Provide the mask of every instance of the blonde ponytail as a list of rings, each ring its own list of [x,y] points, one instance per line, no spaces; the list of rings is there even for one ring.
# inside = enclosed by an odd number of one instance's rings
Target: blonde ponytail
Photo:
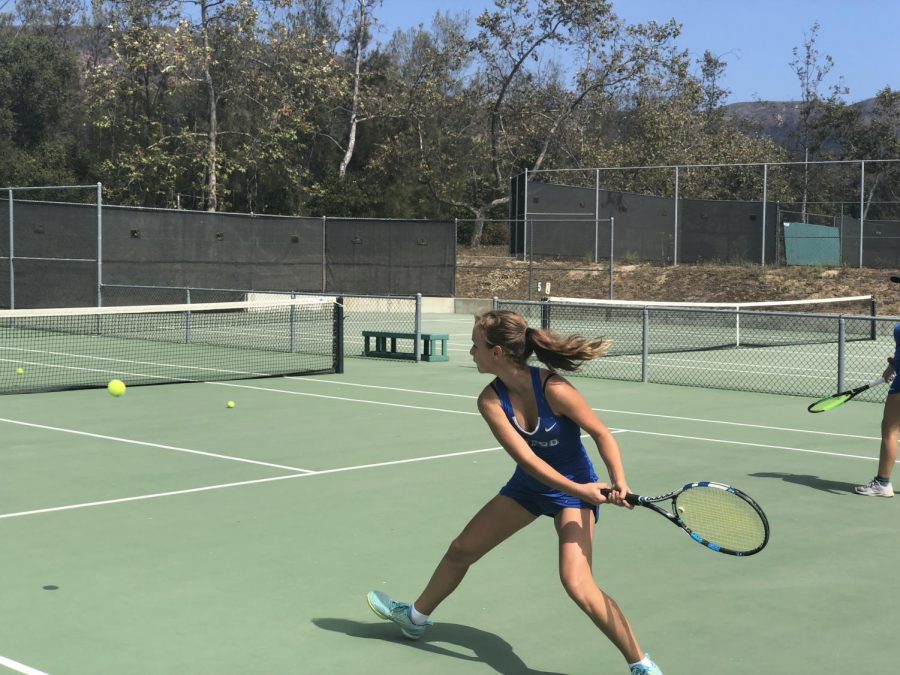
[[[550,331],[528,327],[526,320],[520,314],[506,310],[493,310],[476,315],[476,323],[484,332],[488,344],[501,346],[508,358],[524,366],[532,354],[539,360],[553,370],[576,371],[582,362],[598,358],[606,354],[611,344],[609,340],[602,338],[589,338],[578,336],[562,337]]]

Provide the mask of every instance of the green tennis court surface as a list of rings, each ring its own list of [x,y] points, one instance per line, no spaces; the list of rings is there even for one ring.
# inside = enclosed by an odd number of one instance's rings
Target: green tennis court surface
[[[119,400],[94,390],[0,396],[0,536],[4,545],[0,581],[0,672],[66,674],[235,673],[488,673],[577,674],[626,672],[618,654],[565,595],[557,577],[555,536],[550,519],[541,519],[475,565],[460,588],[434,615],[435,625],[419,643],[405,641],[393,625],[378,620],[366,606],[365,593],[376,588],[404,601],[414,599],[453,536],[508,477],[514,467],[475,411],[475,396],[488,379],[475,371],[467,356],[472,318],[461,316],[428,322],[424,329],[451,333],[449,363],[418,363],[351,358],[343,375],[133,387]],[[649,511],[602,508],[595,553],[595,578],[625,609],[642,643],[667,674],[852,673],[889,658],[894,637],[890,580],[900,553],[900,501],[857,497],[849,490],[873,476],[881,406],[854,401],[828,414],[809,415],[805,398],[579,378],[575,383],[619,438],[632,490],[657,495],[698,479],[736,484],[759,502],[771,520],[771,543],[761,554],[743,560],[711,553]]]

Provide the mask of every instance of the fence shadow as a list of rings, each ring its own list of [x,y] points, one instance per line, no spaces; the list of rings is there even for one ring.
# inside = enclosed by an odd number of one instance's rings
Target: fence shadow
[[[853,487],[859,483],[852,483],[821,478],[817,476],[808,474],[798,474],[778,472],[758,472],[749,474],[751,477],[780,479],[785,482],[803,486],[829,493],[830,494],[840,495],[853,494]]]

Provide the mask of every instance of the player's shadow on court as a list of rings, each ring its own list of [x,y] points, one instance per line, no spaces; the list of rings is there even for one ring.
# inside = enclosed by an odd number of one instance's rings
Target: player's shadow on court
[[[399,634],[399,630],[394,624],[385,622],[369,623],[337,618],[317,618],[312,620],[317,627],[327,630],[344,633],[352,637],[402,643],[406,646],[444,656],[468,661],[484,663],[503,675],[566,675],[562,673],[537,670],[528,667],[515,653],[511,645],[495,634],[468,626],[442,622],[432,627],[424,637],[416,641],[407,640]],[[439,643],[458,646],[466,651],[458,651],[443,646]]]
[[[768,478],[777,478],[787,482],[808,487],[832,494],[853,494],[853,487],[857,484],[840,481],[835,481],[821,478],[813,475],[776,472],[759,472],[748,474],[753,477]]]

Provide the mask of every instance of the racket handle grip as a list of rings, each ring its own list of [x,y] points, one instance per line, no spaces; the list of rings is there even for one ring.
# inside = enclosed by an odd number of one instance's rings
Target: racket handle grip
[[[629,504],[636,505],[640,505],[641,503],[640,496],[632,493],[628,493],[625,495],[625,499]],[[610,488],[602,488],[601,492],[603,495],[608,497],[612,491]]]

